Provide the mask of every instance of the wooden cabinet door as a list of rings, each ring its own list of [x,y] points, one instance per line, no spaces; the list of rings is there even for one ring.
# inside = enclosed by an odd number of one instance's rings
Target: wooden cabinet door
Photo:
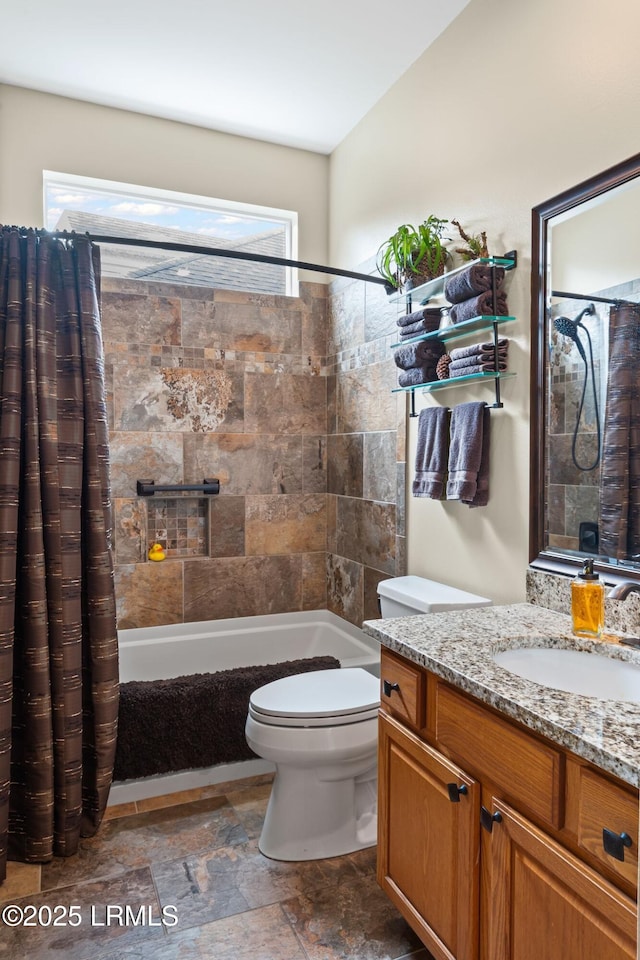
[[[482,872],[491,887],[484,901],[486,912],[488,955],[492,960],[636,960],[636,907],[633,901],[517,813],[501,802],[495,800],[491,812],[500,814],[501,822],[493,822],[490,835],[485,837],[483,856],[487,853],[488,870]]]
[[[475,960],[478,953],[479,870],[479,784],[392,718],[380,714],[379,756],[378,881],[437,960]]]

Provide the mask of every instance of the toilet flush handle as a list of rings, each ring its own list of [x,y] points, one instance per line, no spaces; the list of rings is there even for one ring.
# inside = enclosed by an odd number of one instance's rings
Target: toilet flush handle
[[[383,694],[388,697],[389,697],[394,690],[399,692],[400,688],[399,683],[392,683],[387,680],[383,680]]]

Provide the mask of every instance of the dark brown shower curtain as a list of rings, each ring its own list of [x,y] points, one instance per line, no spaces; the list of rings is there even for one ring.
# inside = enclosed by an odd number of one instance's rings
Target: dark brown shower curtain
[[[606,406],[600,479],[600,511],[599,522],[601,554],[618,559],[640,558],[640,379],[638,368],[640,357],[640,305],[631,303],[612,304],[609,314],[609,358]]]
[[[5,875],[7,858],[35,862],[75,853],[81,836],[92,835],[100,824],[109,792],[115,751],[118,701],[118,662],[111,546],[111,506],[108,472],[108,440],[103,359],[99,312],[99,251],[83,237],[63,242],[36,231],[4,227],[0,229],[0,881]]]

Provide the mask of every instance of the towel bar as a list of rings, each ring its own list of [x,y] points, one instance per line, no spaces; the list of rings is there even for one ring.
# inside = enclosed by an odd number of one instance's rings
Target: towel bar
[[[152,480],[137,480],[137,494],[140,496],[152,496],[156,493],[177,492],[199,492],[208,495],[212,495],[219,494],[220,488],[220,482],[218,478],[208,479],[205,478],[201,484],[180,484],[158,485]]]

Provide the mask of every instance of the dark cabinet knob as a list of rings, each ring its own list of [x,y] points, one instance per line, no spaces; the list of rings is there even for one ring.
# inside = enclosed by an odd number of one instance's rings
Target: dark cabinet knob
[[[482,827],[488,832],[491,833],[493,828],[493,823],[500,823],[502,820],[502,815],[498,810],[492,814],[486,807],[482,806],[480,818]]]
[[[624,849],[632,847],[632,839],[627,833],[623,832],[619,834],[606,828],[603,828],[603,846],[606,853],[611,856],[620,861],[624,861]]]
[[[399,692],[400,688],[398,683],[393,683],[387,680],[383,680],[383,692],[386,697],[391,696],[392,692],[395,691]]]
[[[460,802],[460,795],[468,795],[468,789],[466,785],[462,784],[459,786],[455,783],[448,783],[447,788],[450,801],[456,803]]]

